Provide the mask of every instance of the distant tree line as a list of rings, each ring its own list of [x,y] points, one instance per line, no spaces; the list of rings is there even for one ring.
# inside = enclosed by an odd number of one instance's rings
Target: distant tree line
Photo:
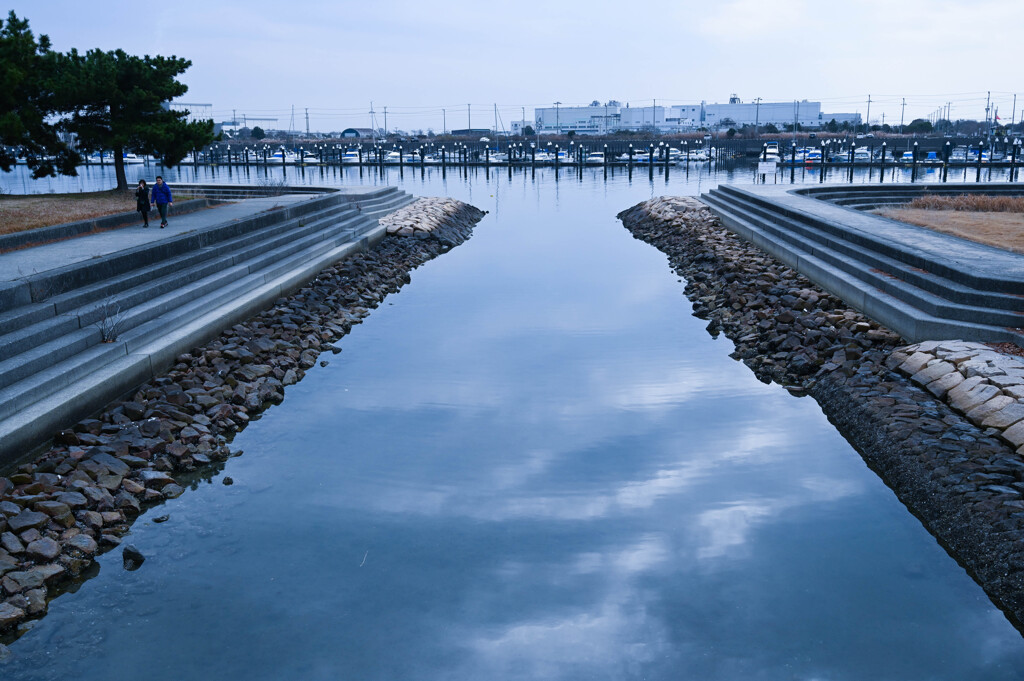
[[[123,159],[125,151],[158,155],[166,166],[175,166],[191,151],[213,141],[213,120],[187,122],[188,111],[171,111],[163,105],[184,94],[188,88],[175,78],[191,67],[191,61],[173,56],[133,56],[121,50],[105,51],[93,49],[81,54],[75,48],[65,54],[53,51],[47,35],[33,36],[27,20],[18,18],[12,10],[5,23],[0,18],[0,170],[10,172],[18,154],[23,154],[34,179],[58,174],[75,175],[82,153],[112,151],[118,188],[127,188]],[[68,132],[77,138],[74,148],[66,141]]]

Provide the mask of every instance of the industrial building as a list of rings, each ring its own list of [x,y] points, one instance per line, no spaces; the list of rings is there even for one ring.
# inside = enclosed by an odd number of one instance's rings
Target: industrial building
[[[806,100],[783,102],[743,102],[734,94],[726,104],[702,102],[682,105],[634,107],[611,102],[605,105],[594,104],[586,107],[548,107],[535,109],[534,128],[538,134],[563,134],[573,131],[579,134],[601,134],[618,131],[656,131],[660,133],[683,132],[700,128],[714,128],[775,125],[780,128],[795,122],[806,128],[818,128],[834,119],[839,123],[847,122],[861,124],[860,113],[823,113],[820,102]]]

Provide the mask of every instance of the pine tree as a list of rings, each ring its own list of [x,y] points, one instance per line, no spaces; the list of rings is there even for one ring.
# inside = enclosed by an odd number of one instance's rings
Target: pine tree
[[[187,86],[175,79],[192,65],[190,60],[174,57],[130,55],[119,49],[105,52],[94,48],[83,55],[74,50],[58,59],[61,76],[60,99],[65,111],[71,113],[63,122],[64,128],[77,134],[80,148],[99,151],[106,149],[113,151],[118,190],[128,188],[122,155],[129,150],[145,154],[159,154],[165,167],[177,165],[191,150],[204,146],[213,140],[213,120],[187,122],[188,111],[171,111],[166,104],[187,92]]]
[[[41,35],[36,39],[31,32],[28,20],[19,19],[12,10],[5,24],[0,19],[0,170],[8,172],[13,168],[18,153],[24,154],[35,179],[58,174],[75,175],[79,156],[61,140],[54,116],[59,110],[55,90],[57,86],[56,54],[51,51],[48,36]]]

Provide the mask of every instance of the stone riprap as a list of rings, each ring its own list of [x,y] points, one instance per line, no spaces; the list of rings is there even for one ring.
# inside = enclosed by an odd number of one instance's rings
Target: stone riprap
[[[888,367],[896,369],[965,416],[977,426],[1000,438],[1015,449],[1018,455],[1024,456],[1024,362],[1020,358],[1000,352],[985,344],[959,341],[933,341],[897,348],[887,361]]]
[[[285,390],[319,362],[322,351],[341,351],[334,344],[386,297],[409,281],[409,271],[469,238],[474,223],[484,213],[462,203],[450,211],[451,221],[437,220],[435,232],[442,231],[447,239],[386,237],[374,250],[361,252],[321,272],[316,279],[287,298],[278,299],[273,308],[228,329],[209,344],[178,356],[176,364],[165,374],[146,383],[128,398],[58,434],[53,447],[0,478],[0,632],[16,638],[19,624],[46,612],[48,600],[62,581],[79,576],[98,554],[118,545],[133,521],[147,506],[182,495],[189,479],[211,472],[232,454],[228,441],[269,406],[283,401]],[[125,562],[135,568],[143,561],[126,555]]]
[[[1024,620],[1024,459],[1004,439],[1003,430],[977,426],[932,392],[958,395],[944,364],[958,367],[971,360],[952,353],[941,356],[922,351],[907,367],[920,374],[921,385],[894,368],[909,362],[914,355],[901,347],[900,337],[856,312],[791,269],[724,228],[702,202],[687,198],[657,198],[624,211],[619,216],[633,235],[666,253],[674,270],[687,281],[685,290],[697,316],[708,320],[709,333],[723,333],[735,343],[733,357],[742,361],[763,381],[777,381],[797,393],[808,392],[884,481],[961,562],[1018,627]],[[975,397],[987,396],[981,406],[999,397],[1012,398],[1011,360],[1002,359],[965,366],[961,385],[978,382],[982,363],[993,378]],[[962,344],[940,343],[916,346],[934,349]],[[1006,379],[995,371],[996,364],[1003,369]],[[989,405],[1007,407],[1005,399]]]
[[[458,243],[462,240],[467,229],[471,230],[473,225],[486,213],[474,207],[454,199],[433,197],[420,197],[410,204],[383,217],[379,221],[380,225],[386,228],[388,234],[398,236],[425,239],[431,238],[453,245]]]

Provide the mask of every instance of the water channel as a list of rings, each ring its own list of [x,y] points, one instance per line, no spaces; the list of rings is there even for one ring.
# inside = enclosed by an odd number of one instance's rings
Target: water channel
[[[128,538],[149,558],[139,571],[125,572],[118,549],[100,557],[98,575],[51,603],[49,614],[9,647],[13,655],[0,669],[3,679],[447,679],[677,679],[775,681],[1020,679],[1024,668],[1024,639],[826,420],[815,402],[758,382],[745,366],[729,358],[731,342],[709,337],[660,252],[632,238],[614,214],[652,195],[696,193],[722,181],[751,182],[747,168],[729,172],[614,175],[538,172],[507,172],[367,171],[363,183],[396,184],[416,195],[450,195],[489,211],[470,241],[413,272],[411,282],[339,343],[344,351],[313,371],[233,442],[245,452],[214,477],[140,517]]]

